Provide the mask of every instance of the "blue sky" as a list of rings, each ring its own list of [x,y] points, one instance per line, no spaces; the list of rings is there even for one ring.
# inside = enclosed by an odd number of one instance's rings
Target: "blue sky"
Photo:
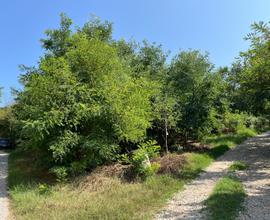
[[[20,73],[17,65],[22,64],[30,66],[35,65],[43,51],[41,50],[39,39],[44,37],[44,29],[57,27],[59,22],[59,13],[64,12],[73,19],[75,24],[81,25],[88,20],[91,14],[95,14],[102,19],[106,19],[114,23],[114,38],[134,39],[138,41],[145,39],[162,44],[165,50],[169,50],[174,54],[181,49],[186,49],[191,48],[209,52],[211,60],[216,66],[230,65],[241,50],[245,50],[249,44],[242,39],[250,30],[250,24],[256,21],[270,21],[270,1],[266,0],[135,0],[33,0],[0,0],[0,25],[1,29],[0,40],[1,44],[0,51],[0,86],[4,87],[4,96],[2,99],[2,106],[11,103],[10,87],[19,88],[18,77]]]

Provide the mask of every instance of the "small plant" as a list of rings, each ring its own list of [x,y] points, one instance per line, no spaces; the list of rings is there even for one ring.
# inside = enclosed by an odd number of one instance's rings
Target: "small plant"
[[[245,170],[249,167],[245,164],[246,163],[239,161],[237,161],[233,163],[229,168],[230,171]]]
[[[145,172],[151,164],[149,158],[149,157],[145,149],[140,148],[134,152],[131,159],[131,162],[134,168],[135,173],[136,173],[140,175],[144,173],[146,173]]]
[[[157,173],[160,167],[160,164],[156,162],[155,162],[151,163],[151,164],[145,171],[145,175],[146,177],[151,176]]]
[[[118,156],[118,160],[123,164],[130,164],[131,162],[129,157],[128,154],[122,154]]]
[[[139,147],[133,154],[131,158],[131,162],[134,168],[135,173],[143,177],[151,176],[152,175],[157,172],[158,168],[159,170],[159,165],[160,164],[156,163],[151,164],[150,159],[158,156],[160,148],[160,146],[157,146],[155,141],[149,141],[145,143],[139,146]]]
[[[150,158],[154,158],[158,156],[159,155],[160,147],[161,146],[157,145],[157,142],[153,140],[149,140],[151,141],[148,141],[139,145],[139,149],[144,149],[147,153]]]
[[[86,169],[86,165],[85,161],[76,161],[72,163],[71,164],[70,171],[72,175],[76,176],[77,175],[84,173]]]
[[[39,184],[38,188],[39,192],[39,194],[44,195],[44,194],[48,194],[50,191],[50,189],[48,185],[46,184]]]
[[[55,167],[51,169],[51,171],[54,175],[55,174],[57,182],[63,182],[67,181],[68,171],[67,173],[67,168],[65,167]]]

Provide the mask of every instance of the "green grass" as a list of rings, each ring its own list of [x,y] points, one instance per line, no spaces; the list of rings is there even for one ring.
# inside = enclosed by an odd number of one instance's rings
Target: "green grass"
[[[239,161],[234,162],[229,168],[229,171],[246,170],[248,168],[247,164],[244,164],[246,163]]]
[[[239,210],[243,209],[243,203],[246,195],[243,186],[239,180],[234,177],[228,176],[227,176],[218,181],[213,192],[209,198],[205,202],[207,214],[208,214],[208,218],[206,219],[213,220],[233,220],[237,217]]]
[[[238,134],[228,134],[216,135],[210,136],[205,138],[204,141],[206,144],[210,144],[214,146],[221,145],[227,146],[231,148],[232,147],[243,142],[245,140],[250,137],[256,136],[257,134],[257,132],[251,129],[246,128],[241,130],[240,130],[236,133]]]
[[[239,139],[238,135],[222,136],[208,138],[207,141],[212,147],[210,151],[203,153],[185,153],[187,160],[186,164],[181,168],[179,176],[163,175],[157,175],[147,179],[146,181],[129,183],[120,181],[119,179],[110,177],[96,177],[89,180],[84,185],[85,177],[78,178],[74,181],[63,184],[54,183],[53,178],[47,173],[45,169],[35,166],[34,156],[27,152],[23,152],[16,150],[11,152],[9,162],[9,175],[8,180],[11,198],[11,205],[14,216],[19,220],[30,219],[40,219],[38,220],[48,219],[56,220],[67,219],[149,219],[165,205],[167,201],[176,192],[182,189],[185,184],[193,179],[205,168],[211,164],[214,160],[232,147],[239,143]],[[41,193],[39,184],[48,183],[48,189],[45,193]],[[95,184],[95,188],[90,186]]]
[[[207,154],[205,153],[201,154],[197,153],[188,153],[187,156],[187,162],[184,166],[180,173],[181,178],[185,179],[186,181],[190,181],[198,176],[198,174],[202,172],[207,166],[209,166],[214,159]]]
[[[241,143],[249,137],[255,136],[257,133],[252,130],[248,129],[246,129],[241,131],[237,134],[222,135],[206,137],[203,142],[210,145],[211,149],[207,152],[201,153],[193,153],[187,154],[187,159],[188,163],[184,166],[181,172],[181,176],[186,180],[191,180],[193,179],[208,166],[216,159],[227,151],[239,144]],[[239,162],[238,164],[235,165],[239,165]]]

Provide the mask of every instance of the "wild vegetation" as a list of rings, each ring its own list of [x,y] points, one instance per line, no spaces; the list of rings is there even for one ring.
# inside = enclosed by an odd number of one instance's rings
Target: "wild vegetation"
[[[216,68],[209,58],[208,54],[195,50],[180,51],[172,59],[168,59],[168,52],[162,50],[162,46],[154,43],[116,40],[112,37],[113,27],[111,23],[94,18],[82,26],[74,28],[71,19],[62,13],[60,28],[46,31],[46,37],[40,41],[45,52],[34,67],[21,66],[22,73],[20,79],[23,89],[14,91],[15,101],[14,105],[0,109],[0,118],[1,136],[11,137],[17,148],[10,156],[10,169],[9,184],[15,216],[19,219],[30,219],[29,213],[37,219],[46,219],[49,214],[51,219],[70,219],[92,215],[98,219],[107,219],[109,214],[117,219],[149,218],[171,195],[192,179],[215,159],[233,146],[269,127],[270,109],[269,38],[270,27],[264,23],[256,23],[252,26],[253,32],[246,37],[251,43],[250,49],[241,53],[236,62],[230,67]],[[115,164],[121,166],[121,177],[105,176],[93,183],[89,193],[81,193],[90,189],[78,183],[87,181],[88,173],[92,179],[100,167],[110,167]],[[78,201],[72,202],[75,195]],[[24,204],[25,197],[28,202]]]
[[[74,178],[66,183],[62,183],[54,184],[54,177],[39,165],[29,166],[29,164],[36,164],[34,157],[30,152],[20,151],[15,151],[10,155],[9,162],[9,175],[8,179],[12,203],[13,213],[17,219],[73,219],[109,219],[151,219],[164,205],[172,195],[182,189],[184,185],[196,177],[205,168],[219,156],[243,140],[243,135],[240,139],[236,133],[235,135],[224,135],[222,137],[213,137],[207,140],[212,149],[208,152],[191,152],[179,154],[168,154],[155,162],[160,161],[160,169],[157,175],[150,176],[144,180],[137,180],[131,179],[125,176],[125,170],[130,166],[125,166],[118,164],[110,165],[98,168],[89,174]],[[218,199],[217,203],[223,204]],[[216,207],[214,211],[219,211]]]

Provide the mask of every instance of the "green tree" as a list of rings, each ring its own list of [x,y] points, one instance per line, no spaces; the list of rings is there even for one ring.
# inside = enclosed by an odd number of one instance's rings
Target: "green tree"
[[[164,145],[165,152],[168,153],[169,149],[168,137],[171,136],[170,132],[176,128],[177,115],[176,106],[176,101],[172,91],[168,86],[168,66],[166,62],[167,56],[168,54],[163,52],[162,46],[155,43],[150,43],[146,41],[143,41],[142,45],[139,49],[134,59],[133,64],[135,67],[135,72],[146,78],[145,80],[148,80],[152,86],[154,92],[152,98],[151,96],[154,116],[154,119],[152,123],[152,128],[157,136],[157,139],[161,139],[160,144]]]
[[[262,115],[270,117],[270,75],[269,69],[270,65],[269,57],[270,59],[270,50],[269,52],[270,38],[269,40],[270,30],[269,23],[260,22],[252,24],[252,30],[253,32],[247,35],[246,39],[249,40],[251,44],[249,49],[245,52],[241,53],[241,70],[234,81],[237,83],[237,92],[239,103],[237,107],[241,110],[245,109],[247,111],[251,112],[256,115]],[[242,102],[240,102],[241,98]]]
[[[143,44],[138,53],[136,57],[136,72],[145,74],[145,76],[151,83],[155,92],[152,98],[152,103],[154,115],[154,120],[151,126],[156,128],[155,132],[161,130],[160,134],[156,133],[163,139],[165,151],[167,154],[169,151],[168,142],[169,130],[173,128],[175,124],[176,119],[176,115],[174,110],[176,104],[175,100],[167,86],[168,71],[166,62],[167,54],[163,53],[162,46],[154,43],[150,43],[146,41],[143,41]]]
[[[44,31],[47,36],[47,38],[45,39],[41,39],[41,42],[44,49],[48,51],[49,54],[56,56],[61,56],[65,54],[70,46],[69,40],[72,33],[71,29],[72,21],[71,19],[67,17],[63,12],[61,16],[60,28],[51,30],[51,29]]]
[[[74,32],[70,31],[71,20],[62,14],[60,29],[47,31],[48,38],[42,41],[47,52],[40,60],[37,68],[25,68],[25,72],[21,77],[21,82],[25,89],[17,94],[17,105],[13,108],[22,129],[22,138],[24,146],[31,147],[43,154],[51,163],[61,168],[53,170],[57,173],[62,173],[62,166],[73,172],[98,165],[115,158],[119,149],[118,143],[123,140],[137,142],[145,138],[147,128],[151,126],[152,112],[150,98],[153,94],[150,83],[142,78],[134,78],[132,73],[133,69],[126,64],[119,56],[116,49],[109,40],[110,25],[94,20],[89,22],[82,28]]]
[[[164,141],[164,147],[167,154],[169,152],[168,139],[170,130],[176,129],[176,124],[178,117],[177,113],[176,108],[177,103],[175,98],[170,92],[166,91],[166,87],[164,86],[163,90],[161,91],[159,95],[155,97],[154,103],[153,103],[155,115],[156,120],[154,125],[163,131],[161,135]]]
[[[208,128],[208,121],[217,92],[214,86],[215,77],[212,73],[213,66],[210,62],[207,54],[202,54],[198,51],[191,51],[183,51],[173,58],[169,71],[169,79],[170,85],[175,92],[178,105],[178,110],[181,117],[178,122],[178,126],[187,141],[188,138],[198,138],[203,131]]]
[[[14,116],[12,112],[12,106],[8,106],[0,108],[0,137],[8,138],[13,142],[15,141],[17,132],[16,131],[16,127],[15,120]]]

